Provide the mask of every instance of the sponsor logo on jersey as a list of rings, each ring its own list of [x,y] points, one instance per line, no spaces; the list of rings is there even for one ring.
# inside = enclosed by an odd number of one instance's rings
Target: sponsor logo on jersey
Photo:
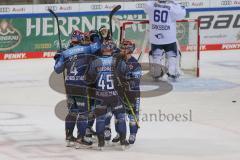
[[[6,20],[2,20],[1,22],[0,20],[0,50],[4,51],[12,49],[16,47],[20,43],[21,39],[21,35],[19,31],[15,28],[13,27],[11,23]]]
[[[160,34],[156,34],[155,37],[158,39],[163,39],[164,38],[163,34],[159,33]]]

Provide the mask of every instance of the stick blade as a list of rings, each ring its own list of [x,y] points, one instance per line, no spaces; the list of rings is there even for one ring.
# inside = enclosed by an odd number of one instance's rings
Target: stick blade
[[[116,5],[118,6],[115,6],[112,10],[110,14],[110,16],[114,15],[117,11],[121,9],[121,5]]]
[[[48,10],[50,13],[54,15],[55,13],[53,10],[49,8]]]

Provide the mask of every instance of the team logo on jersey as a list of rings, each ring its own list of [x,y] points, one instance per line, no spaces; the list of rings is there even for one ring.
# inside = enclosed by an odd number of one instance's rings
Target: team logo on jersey
[[[11,23],[5,20],[1,20],[3,21],[0,21],[0,50],[4,51],[12,49],[19,45],[19,44],[21,40],[21,35],[19,31],[15,28],[13,27]]]
[[[162,33],[158,33],[160,34],[156,34],[155,37],[158,39],[163,39],[164,37]]]

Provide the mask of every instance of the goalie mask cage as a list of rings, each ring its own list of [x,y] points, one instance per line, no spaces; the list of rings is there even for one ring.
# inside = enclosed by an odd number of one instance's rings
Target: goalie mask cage
[[[177,31],[178,47],[181,52],[180,65],[181,70],[183,71],[185,75],[192,75],[198,77],[199,77],[200,73],[199,63],[200,57],[200,45],[199,24],[199,20],[195,19],[185,19],[183,20],[177,21]],[[149,43],[149,35],[148,37],[149,31],[149,24],[148,20],[116,20],[115,18],[115,21],[120,28],[120,33],[119,38],[121,42],[123,39],[127,39],[132,40],[135,42],[136,46],[134,53],[141,63],[142,62],[148,63],[148,55],[151,48],[150,44]]]

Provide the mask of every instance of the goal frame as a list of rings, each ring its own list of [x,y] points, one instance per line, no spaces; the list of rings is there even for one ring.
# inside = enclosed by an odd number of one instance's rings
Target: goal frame
[[[197,56],[196,62],[197,60],[196,65],[196,72],[195,76],[198,77],[200,77],[200,20],[198,19],[185,19],[181,20],[178,20],[177,23],[182,22],[189,23],[187,22],[191,23],[190,22],[196,23],[197,31],[196,30],[197,34],[197,40],[196,55],[197,53],[196,58]],[[147,20],[119,20],[118,18],[118,22],[120,26],[120,43],[125,37],[125,32],[128,25],[139,24],[149,24],[149,21]],[[188,47],[189,46],[186,46],[186,51]],[[190,45],[189,45],[190,47],[192,46]],[[180,48],[182,48],[181,45]]]

